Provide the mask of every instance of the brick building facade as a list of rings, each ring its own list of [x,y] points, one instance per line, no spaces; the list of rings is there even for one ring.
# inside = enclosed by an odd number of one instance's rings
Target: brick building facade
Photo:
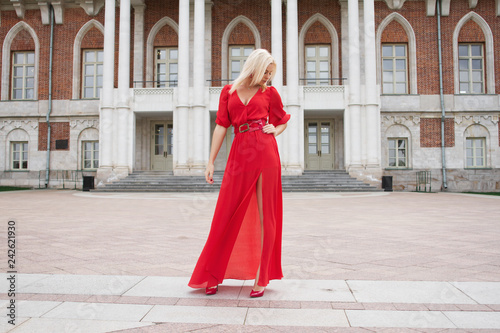
[[[0,0],[0,42],[2,46],[0,61],[1,96],[0,107],[0,185],[60,187],[65,176],[75,180],[83,174],[94,175],[99,185],[121,178],[136,170],[172,171],[176,175],[202,174],[208,157],[220,89],[236,75],[248,52],[256,48],[266,48],[277,58],[278,70],[273,84],[281,94],[285,108],[293,116],[288,128],[278,139],[284,174],[300,174],[305,170],[344,169],[357,178],[380,186],[382,176],[392,176],[395,190],[414,190],[416,171],[432,171],[432,189],[498,191],[500,187],[500,1],[375,0],[171,0],[125,0],[44,2]],[[229,133],[217,159],[216,169],[223,169],[232,137]],[[441,48],[438,39],[438,22],[441,30]]]

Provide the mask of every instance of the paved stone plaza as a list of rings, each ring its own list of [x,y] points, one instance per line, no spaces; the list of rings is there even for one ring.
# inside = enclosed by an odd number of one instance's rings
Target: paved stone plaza
[[[217,193],[101,193],[55,190],[0,192],[2,269],[0,276],[0,303],[4,313],[0,330],[16,332],[360,332],[500,332],[500,197],[446,193],[284,193],[283,281],[271,281],[263,298],[253,300],[248,297],[253,281],[226,280],[215,296],[205,296],[203,290],[194,290],[187,287],[189,277],[206,239],[217,197]],[[16,326],[9,325],[5,310],[10,303],[8,273],[7,231],[9,221],[15,221],[16,241]]]

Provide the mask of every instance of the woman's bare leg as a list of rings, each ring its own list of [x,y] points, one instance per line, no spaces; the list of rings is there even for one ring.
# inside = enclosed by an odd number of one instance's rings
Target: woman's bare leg
[[[258,179],[256,189],[257,202],[258,206],[260,220],[261,228],[261,253],[262,255],[263,241],[264,234],[263,225],[263,210],[262,189],[262,174],[261,174]],[[264,289],[264,287],[259,286],[258,283],[260,272],[260,264],[256,275],[254,286],[252,290],[259,291]]]

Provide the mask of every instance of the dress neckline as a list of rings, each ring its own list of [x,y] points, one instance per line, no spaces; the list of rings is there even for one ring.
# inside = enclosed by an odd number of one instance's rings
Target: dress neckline
[[[247,104],[244,103],[239,95],[237,90],[235,90],[237,96],[239,100],[244,106],[248,106],[253,99],[259,92],[261,90],[260,86],[257,90],[248,101]]]

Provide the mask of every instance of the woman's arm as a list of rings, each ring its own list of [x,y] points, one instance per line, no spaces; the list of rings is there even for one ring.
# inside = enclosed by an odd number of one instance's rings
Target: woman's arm
[[[282,133],[286,128],[287,127],[287,123],[283,123],[285,124],[281,124],[275,127],[271,124],[268,124],[263,127],[263,132],[267,134],[274,134],[275,137]]]
[[[224,127],[217,124],[214,130],[211,147],[209,159],[205,172],[205,176],[206,180],[209,184],[213,184],[214,163],[226,134],[227,128]]]

